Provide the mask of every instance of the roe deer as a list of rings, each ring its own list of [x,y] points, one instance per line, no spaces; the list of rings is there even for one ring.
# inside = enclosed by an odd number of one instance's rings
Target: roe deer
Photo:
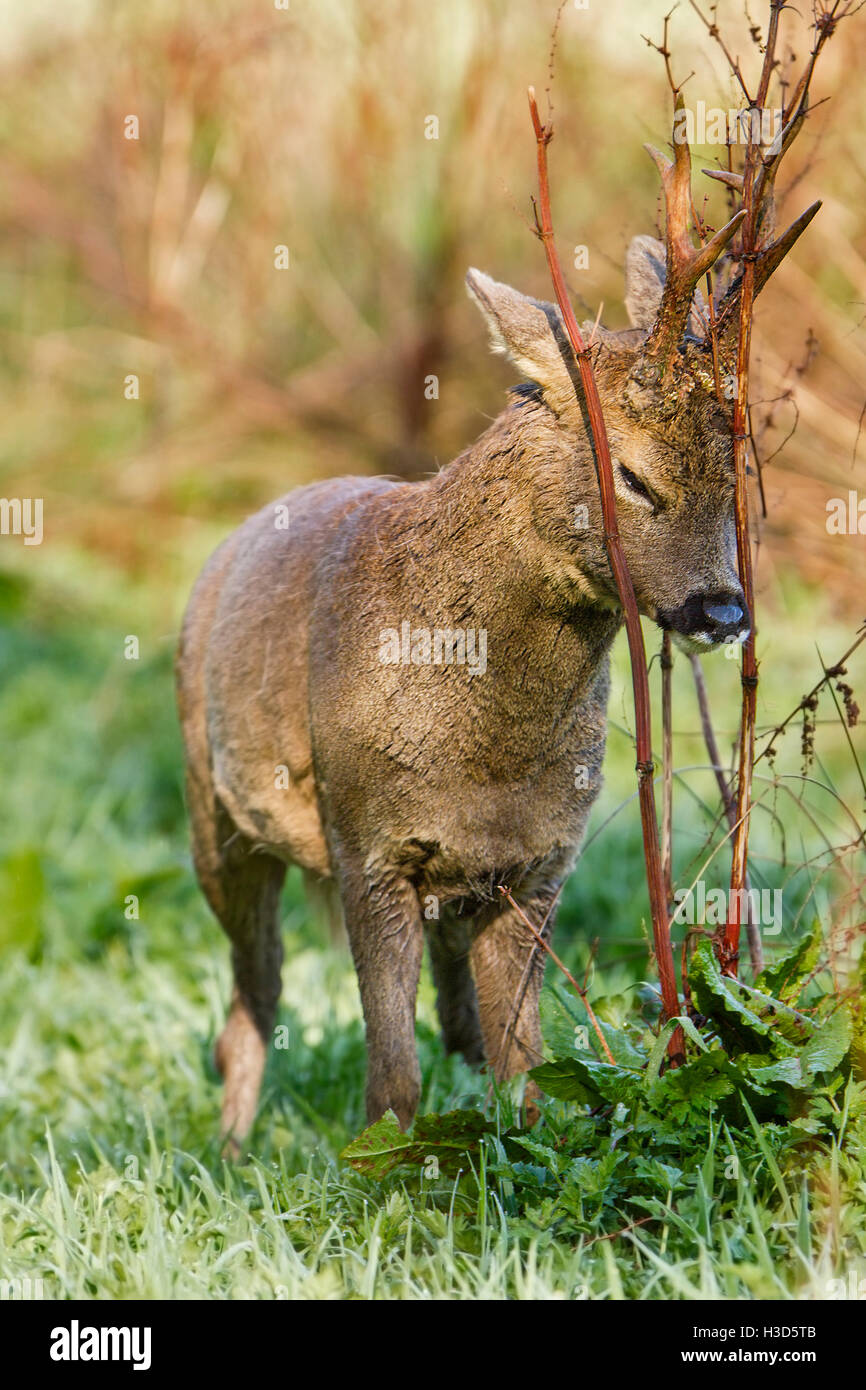
[[[576,858],[599,784],[605,737],[609,652],[622,617],[605,546],[594,453],[578,379],[558,310],[471,270],[467,288],[489,323],[495,348],[508,354],[526,380],[481,439],[433,477],[419,482],[347,477],[302,488],[249,519],[214,553],[197,582],[185,618],[177,666],[195,866],[203,891],[233,945],[234,997],[216,1055],[224,1080],[222,1131],[234,1151],[251,1127],[280,991],[281,944],[278,903],[287,863],[336,882],[359,982],[368,1050],[367,1115],[372,1122],[390,1107],[407,1127],[419,1101],[420,1077],[414,1038],[415,1000],[426,932],[445,1047],[507,1079],[542,1060],[538,1005],[544,958],[518,914],[497,890],[504,883],[530,920],[552,931],[552,905]],[[641,611],[693,651],[744,638],[750,622],[737,575],[730,412],[717,381],[697,279],[731,242],[740,218],[718,233],[708,255],[691,246],[688,150],[671,163],[657,155],[666,194],[666,246],[646,236],[632,241],[626,263],[626,302],[632,329],[594,334],[593,359],[614,459],[619,528]],[[726,251],[715,310],[721,350],[729,350],[740,283],[736,256]],[[803,227],[799,223],[757,259],[758,290]]]

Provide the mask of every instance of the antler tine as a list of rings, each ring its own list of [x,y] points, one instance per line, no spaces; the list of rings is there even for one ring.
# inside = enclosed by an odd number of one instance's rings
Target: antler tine
[[[778,239],[755,256],[754,296],[758,294],[822,206],[821,201],[816,201],[800,215]],[[721,335],[733,323],[742,284],[742,271],[725,294],[718,311],[717,328]]]
[[[666,217],[666,279],[658,314],[641,356],[659,361],[665,367],[679,344],[688,322],[695,288],[726,247],[743,221],[746,212],[741,210],[702,247],[696,249],[691,238],[692,203],[691,194],[691,157],[680,114],[685,109],[680,93],[676,100],[673,135],[674,160],[669,159],[651,146],[645,146],[659,170],[665,199]]]
[[[703,169],[702,171],[705,175],[722,183],[733,190],[742,194],[744,183],[744,176],[740,173],[735,172],[722,169]]]
[[[761,253],[756,264],[755,283],[755,293],[757,294],[790,250],[822,206],[822,201],[818,200],[809,207],[793,222],[785,233]]]
[[[754,295],[758,294],[821,207],[820,201],[810,205],[775,242],[771,240],[775,227],[775,180],[784,155],[799,132],[808,114],[808,91],[793,109],[793,114],[777,137],[769,153],[762,158],[755,177],[752,205],[756,208],[755,231],[755,264]],[[741,270],[722,296],[718,305],[717,330],[727,336],[732,332],[743,278]]]
[[[755,179],[754,198],[758,212],[757,235],[759,242],[772,236],[775,229],[775,180],[784,155],[799,132],[808,114],[808,94],[806,92],[801,103],[777,139],[778,147],[770,156],[763,159]]]

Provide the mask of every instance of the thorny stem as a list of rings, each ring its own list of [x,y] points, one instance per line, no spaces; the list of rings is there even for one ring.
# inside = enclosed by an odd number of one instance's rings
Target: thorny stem
[[[624,613],[630,656],[634,697],[638,787],[654,942],[665,1017],[676,1018],[679,1006],[668,920],[667,902],[660,850],[654,788],[650,706],[645,648],[635,594],[617,526],[614,483],[609,445],[600,400],[591,364],[589,349],[585,346],[571,306],[554,240],[547,163],[547,146],[554,132],[540,121],[534,90],[529,88],[529,105],[537,146],[539,201],[535,209],[537,234],[544,246],[555,294],[578,368],[594,444],[604,523],[604,539]],[[667,1048],[673,1066],[684,1058],[684,1041],[681,1028],[675,1028]]]
[[[739,310],[735,396],[732,427],[735,479],[735,518],[739,578],[750,619],[750,630],[743,648],[741,671],[742,693],[736,806],[732,814],[723,777],[719,785],[733,835],[728,920],[720,924],[712,940],[723,974],[736,976],[739,957],[741,893],[747,882],[748,846],[755,744],[758,672],[755,649],[756,630],[749,511],[747,446],[750,434],[748,399],[748,375],[755,290],[755,260],[757,252],[757,224],[760,201],[755,196],[756,162],[761,159],[751,122],[743,170],[742,205],[746,215],[741,230],[743,271]],[[754,104],[760,111],[765,104],[774,67],[779,14],[786,0],[770,0],[770,19],[759,84]],[[692,5],[720,46],[752,107],[740,70],[725,46],[714,20],[710,25],[693,0]],[[715,320],[710,329],[715,337]]]
[[[673,657],[670,631],[666,630],[663,634],[661,655],[662,689],[663,763],[663,779],[661,853],[665,890],[668,912],[673,913],[673,854],[672,850],[673,774],[672,682]]]
[[[752,173],[748,153],[744,197],[747,214],[743,235],[745,261],[741,299],[737,356],[737,394],[734,407],[733,433],[735,476],[735,511],[739,577],[750,619],[750,631],[743,648],[741,673],[742,693],[739,772],[737,785],[736,824],[733,837],[728,921],[719,927],[714,939],[714,946],[723,974],[736,976],[739,953],[741,891],[746,880],[752,776],[754,761],[758,674],[755,650],[756,629],[747,482],[748,392],[748,373],[754,292],[754,209],[752,205]]]
[[[748,392],[748,374],[755,289],[755,263],[758,252],[758,227],[767,163],[755,143],[753,126],[750,122],[743,174],[742,205],[746,213],[741,234],[742,279],[737,346],[737,390],[734,404],[733,433],[735,474],[735,510],[739,576],[751,620],[750,633],[744,645],[741,672],[742,693],[739,767],[728,917],[715,933],[714,948],[724,974],[736,975],[739,956],[741,893],[747,882],[748,845],[752,779],[755,760],[755,733],[758,675],[755,647],[756,631],[751,543],[748,512],[747,447],[750,431]],[[804,111],[815,63],[835,21],[851,9],[850,0],[835,0],[829,11],[830,24],[820,25],[816,8],[816,36],[808,63],[784,116],[786,125],[796,113]],[[770,20],[755,105],[760,110],[765,106],[774,68],[779,19],[787,0],[770,0]]]

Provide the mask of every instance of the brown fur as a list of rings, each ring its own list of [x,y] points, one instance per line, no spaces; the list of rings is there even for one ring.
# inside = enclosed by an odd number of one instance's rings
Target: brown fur
[[[250,1130],[279,993],[278,894],[288,862],[337,884],[360,986],[368,1048],[367,1109],[371,1121],[391,1107],[407,1127],[421,1092],[414,1036],[414,1002],[427,930],[446,1048],[489,1063],[500,1080],[527,1069],[543,1056],[537,1005],[543,967],[540,950],[497,888],[505,883],[532,922],[541,923],[574,863],[601,779],[608,689],[608,653],[622,619],[603,539],[593,454],[556,311],[472,271],[468,283],[495,336],[535,386],[521,389],[478,442],[435,476],[419,484],[356,478],[326,482],[289,494],[290,526],[277,528],[274,507],[266,507],[231,536],[208,563],[189,602],[178,660],[179,699],[186,749],[195,865],[203,890],[232,943],[236,992],[217,1054],[225,1082],[222,1130],[235,1144]],[[601,335],[595,360],[616,467],[619,524],[642,612],[681,630],[703,594],[737,595],[729,425],[697,373],[684,371],[674,393],[649,399],[635,372],[643,331]],[[459,664],[382,664],[379,635],[408,621],[413,628],[487,631],[487,671]],[[655,505],[635,493],[620,464],[652,489]],[[289,787],[277,786],[279,765],[289,767]]]

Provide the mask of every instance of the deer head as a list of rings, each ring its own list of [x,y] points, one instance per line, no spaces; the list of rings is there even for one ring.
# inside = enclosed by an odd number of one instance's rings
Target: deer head
[[[732,408],[721,383],[731,381],[742,276],[742,209],[702,246],[693,245],[690,154],[675,121],[674,160],[647,146],[660,171],[666,206],[665,244],[645,235],[634,238],[627,253],[625,302],[632,328],[616,333],[584,324],[603,407],[614,467],[618,523],[640,611],[670,631],[686,650],[699,651],[748,636],[750,620],[738,575],[734,513]],[[538,451],[534,522],[561,567],[563,549],[568,549],[583,597],[614,606],[617,600],[606,552],[593,449],[577,373],[558,307],[529,298],[471,269],[466,284],[489,324],[494,350],[505,352],[533,384],[547,415],[536,420]],[[763,245],[754,255],[756,294],[819,208],[815,203],[776,241],[772,241],[774,179],[779,160],[806,114],[802,110],[785,131],[777,149],[760,160],[755,185],[756,221]],[[714,267],[717,274],[711,300],[705,301],[698,286]],[[585,523],[569,529],[553,515],[556,505]],[[738,176],[724,174],[724,180],[735,188]]]

